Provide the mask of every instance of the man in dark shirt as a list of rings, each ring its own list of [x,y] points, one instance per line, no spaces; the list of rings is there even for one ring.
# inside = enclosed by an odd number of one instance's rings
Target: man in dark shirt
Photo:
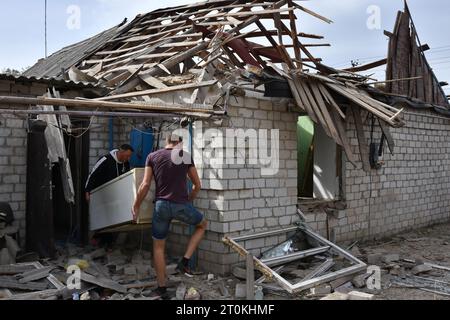
[[[89,201],[90,197],[90,192],[95,189],[108,182],[129,171],[130,167],[129,161],[134,151],[132,147],[128,144],[124,144],[118,149],[114,149],[109,153],[101,157],[94,166],[86,182],[85,188],[86,196],[86,200]]]
[[[122,144],[119,149],[113,150],[99,159],[93,168],[86,182],[85,191],[86,201],[90,202],[90,195],[91,191],[129,171],[130,167],[129,161],[134,151],[132,147],[127,144]],[[114,233],[97,233],[93,235],[93,240],[100,246],[104,246],[108,248],[111,248],[117,237]]]
[[[152,222],[152,230],[154,263],[158,285],[157,293],[164,295],[166,291],[166,268],[164,252],[166,239],[169,231],[170,223],[174,219],[197,227],[189,242],[185,255],[176,268],[187,276],[192,277],[193,275],[189,268],[189,261],[204,235],[207,225],[204,215],[194,208],[191,203],[196,197],[201,187],[200,180],[191,155],[181,149],[182,138],[171,133],[166,140],[166,147],[149,155],[148,157],[143,181],[139,188],[135,202],[132,209],[133,218],[136,222],[140,206],[149,191],[152,179],[155,178],[156,188],[155,204]],[[193,184],[192,192],[188,195],[187,182],[187,176]]]

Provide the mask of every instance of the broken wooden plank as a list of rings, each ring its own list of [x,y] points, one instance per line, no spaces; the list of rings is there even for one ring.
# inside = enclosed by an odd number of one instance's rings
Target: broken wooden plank
[[[31,265],[0,265],[0,275],[14,275],[26,272],[34,269],[35,268]]]
[[[367,143],[366,138],[364,134],[364,130],[361,116],[360,112],[360,109],[353,105],[350,106],[350,107],[352,111],[354,119],[357,134],[358,144],[360,152],[361,160],[363,166],[363,170],[367,172],[371,172],[371,168],[369,160],[370,154],[369,147]]]
[[[139,75],[140,79],[149,85],[157,89],[160,89],[167,88],[167,84],[166,86],[163,82],[156,78],[148,75],[142,75],[144,76]]]
[[[336,142],[338,144],[342,146],[343,144],[335,126],[333,121],[332,120],[330,115],[326,104],[322,97],[321,93],[318,87],[316,82],[311,82],[311,81],[308,83],[315,97],[315,99],[318,105],[320,110],[333,138]]]
[[[13,278],[9,277],[0,276],[0,288],[16,289],[20,290],[31,291],[41,291],[49,288],[47,283],[29,282],[31,283],[21,283],[17,280]]]
[[[388,125],[383,121],[379,119],[378,120],[379,124],[382,131],[385,137],[391,154],[394,155],[395,143],[395,142],[390,131],[390,129]]]
[[[324,87],[322,83],[318,82],[318,87],[320,91],[325,99],[336,111],[345,121],[346,117],[342,110],[341,109],[337,104],[334,99],[329,92],[327,88]]]
[[[56,266],[48,266],[50,267],[46,267],[33,270],[23,273],[17,276],[19,279],[18,281],[21,283],[27,283],[32,281],[39,280],[45,278],[47,278],[52,270],[56,268]]]
[[[234,250],[240,254],[241,256],[246,257],[248,253],[248,251],[238,244],[233,240],[225,236],[222,240],[223,243],[229,246]],[[265,278],[271,279],[273,278],[273,274],[270,268],[269,268],[263,264],[260,260],[255,257],[253,257],[255,265],[255,268],[259,270],[261,272],[267,277]]]
[[[153,89],[133,92],[122,94],[115,95],[94,99],[96,101],[107,101],[121,99],[134,97],[151,95],[171,92],[189,89],[194,89],[211,86],[216,84],[218,80],[212,80],[208,81],[203,81],[205,82],[187,84],[168,87],[157,89]]]
[[[49,289],[45,290],[29,293],[17,294],[13,295],[5,300],[45,300],[51,298],[56,298],[60,296],[61,294],[61,290],[55,289]]]
[[[331,114],[333,118],[333,120],[341,138],[343,145],[344,150],[347,157],[347,160],[351,162],[356,168],[357,165],[357,159],[353,153],[350,145],[348,140],[345,128],[345,123],[339,116],[336,111],[332,110],[331,109]]]
[[[382,119],[390,125],[393,126],[399,125],[390,120],[390,116],[388,116],[391,112],[387,109],[379,110],[383,108],[382,103],[377,101],[370,98],[363,97],[364,100],[361,100],[359,96],[363,96],[358,94],[356,90],[350,90],[342,86],[337,85],[332,83],[324,83],[329,87],[338,93],[342,95],[358,105],[362,107],[376,116]],[[367,99],[368,100],[378,105],[378,108],[374,108],[373,105],[366,103]]]
[[[316,13],[313,11],[306,8],[302,6],[297,4],[298,3],[293,2],[293,4],[296,8],[309,14],[329,24],[333,23],[333,21]]]
[[[315,113],[314,113],[312,104],[310,103],[308,98],[300,83],[300,79],[293,73],[292,72],[292,76],[294,83],[302,102],[302,105],[313,122],[318,123],[319,123],[319,121]]]
[[[386,64],[388,60],[389,59],[386,58],[373,62],[367,64],[354,67],[345,69],[343,69],[344,71],[353,72],[359,72],[369,70]]]
[[[127,289],[126,287],[115,282],[109,279],[103,278],[98,278],[81,271],[81,280],[86,282],[100,286],[100,287],[109,289],[122,293],[127,293]]]

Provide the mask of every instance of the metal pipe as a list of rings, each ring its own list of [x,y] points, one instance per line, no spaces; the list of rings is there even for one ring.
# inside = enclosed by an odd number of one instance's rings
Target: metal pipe
[[[81,107],[97,109],[101,108],[116,109],[129,109],[150,110],[162,112],[200,113],[209,114],[214,114],[214,110],[208,109],[200,108],[200,105],[192,105],[170,104],[160,103],[156,104],[140,103],[124,103],[120,102],[98,101],[87,99],[79,100],[71,99],[40,97],[33,98],[29,97],[5,96],[0,96],[0,104],[35,105],[44,105],[74,107]]]
[[[90,111],[75,111],[71,110],[63,111],[57,110],[53,111],[33,110],[0,109],[0,113],[4,114],[23,115],[21,114],[38,115],[52,114],[59,115],[69,115],[83,117],[93,117],[91,116],[100,117],[127,117],[131,118],[152,117],[179,117],[184,116],[184,114],[170,113],[158,113],[136,112],[124,112]]]

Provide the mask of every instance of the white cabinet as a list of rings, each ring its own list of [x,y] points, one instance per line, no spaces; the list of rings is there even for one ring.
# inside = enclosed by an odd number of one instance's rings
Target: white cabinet
[[[136,197],[140,185],[143,179],[145,169],[141,168],[137,168],[99,187],[91,192],[91,197],[89,205],[90,223],[90,231],[96,231],[113,227],[121,227],[118,231],[127,230],[134,226],[131,209]],[[154,206],[155,184],[152,180],[151,188],[141,206],[140,211],[139,218],[137,222],[138,225],[143,225],[151,223]]]

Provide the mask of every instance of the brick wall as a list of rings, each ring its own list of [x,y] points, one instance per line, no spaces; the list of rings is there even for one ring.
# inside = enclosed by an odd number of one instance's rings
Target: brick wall
[[[292,112],[288,112],[288,101],[264,98],[247,92],[247,97],[234,97],[230,98],[229,118],[220,123],[211,123],[203,122],[203,128],[217,127],[225,135],[226,129],[278,129],[280,140],[279,150],[280,166],[278,173],[273,176],[261,176],[261,164],[249,164],[248,157],[244,164],[205,164],[199,155],[194,153],[194,158],[202,180],[202,190],[194,205],[204,213],[209,221],[209,226],[205,238],[201,243],[198,255],[200,268],[218,273],[226,273],[230,271],[231,266],[239,261],[238,255],[227,247],[221,241],[224,235],[235,236],[285,227],[296,221],[297,185],[297,149],[296,134],[297,116]],[[170,250],[181,255],[185,249],[189,232],[188,227],[174,226],[168,242]],[[277,243],[285,236],[276,236],[270,238],[247,241],[244,245],[255,255]],[[224,152],[220,144],[215,141],[212,145],[211,157]],[[247,144],[246,153],[250,150]]]
[[[26,191],[26,144],[27,138],[26,127],[26,123],[23,119],[19,119],[13,116],[4,115],[0,117],[0,202],[8,202],[13,210],[15,219],[14,225],[19,226],[21,239],[25,240],[25,213],[26,207],[25,203]]]
[[[15,219],[14,225],[19,226],[19,230],[21,241],[21,245],[24,245],[25,237],[26,183],[26,163],[27,141],[27,125],[26,116],[17,116],[5,114],[0,114],[0,202],[8,202],[13,210]],[[38,83],[28,84],[19,84],[12,81],[0,80],[0,95],[36,96],[45,93],[47,86]],[[0,108],[9,108],[9,106],[5,106],[0,104]]]
[[[401,128],[390,129],[396,145],[394,156],[390,155],[386,146],[384,158],[385,164],[381,170],[373,170],[370,174],[363,172],[361,162],[355,169],[349,161],[344,164],[344,189],[347,209],[336,213],[336,219],[330,217],[330,225],[334,232],[338,241],[379,238],[422,227],[450,220],[450,178],[449,174],[450,168],[450,119],[444,118],[433,112],[409,109],[404,115],[406,126]],[[307,215],[311,226],[322,233],[326,234],[326,213]],[[356,132],[353,119],[348,117],[347,131],[354,153],[357,149],[357,143]],[[369,143],[371,126],[365,123],[365,135]],[[375,143],[379,141],[381,134],[378,128],[374,132]]]

